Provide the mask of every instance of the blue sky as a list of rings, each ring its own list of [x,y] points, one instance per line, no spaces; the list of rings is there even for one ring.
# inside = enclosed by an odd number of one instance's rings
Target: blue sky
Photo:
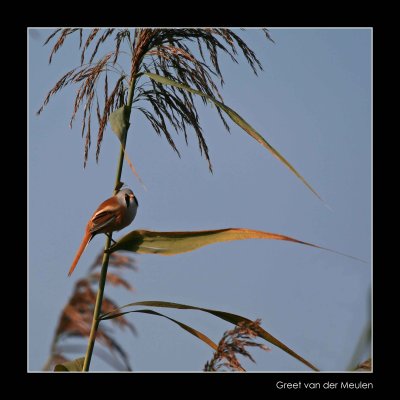
[[[126,149],[149,190],[143,190],[129,169],[124,167],[122,180],[135,191],[140,205],[135,221],[116,237],[136,228],[159,230],[192,230],[244,227],[285,234],[365,259],[365,264],[331,253],[285,242],[267,241],[245,241],[209,246],[195,252],[171,257],[136,255],[140,271],[124,275],[137,288],[133,294],[106,286],[106,292],[121,304],[142,300],[164,300],[229,311],[254,319],[260,318],[265,329],[322,370],[335,371],[346,370],[353,359],[359,340],[370,320],[371,256],[371,33],[370,29],[270,29],[275,44],[266,41],[259,30],[252,28],[241,35],[262,61],[264,71],[255,77],[243,60],[237,65],[222,57],[221,68],[226,82],[222,90],[225,102],[247,120],[289,160],[331,206],[331,212],[289,171],[241,129],[231,124],[231,134],[226,132],[213,108],[200,106],[201,121],[214,167],[214,175],[208,172],[207,163],[200,155],[194,135],[190,135],[187,148],[182,135],[175,138],[183,158],[178,158],[164,138],[159,138],[141,114],[133,111]],[[80,241],[87,221],[95,209],[112,191],[119,148],[117,139],[107,126],[99,163],[95,162],[95,144],[91,147],[87,169],[83,169],[84,141],[81,137],[79,118],[71,131],[68,126],[76,87],[67,88],[53,98],[41,116],[34,115],[46,94],[60,76],[80,63],[75,40],[67,41],[49,66],[48,59],[50,48],[41,44],[51,31],[35,30],[35,35],[28,35],[29,47],[29,267],[29,341],[28,368],[32,371],[40,370],[47,358],[60,311],[68,299],[76,281],[84,275],[103,245],[105,239],[98,235],[86,250],[72,277],[68,279],[67,272]],[[143,371],[199,371],[212,355],[210,348],[168,321],[151,316],[134,314],[130,319],[140,332],[137,338],[125,332],[117,336],[130,355],[134,370]],[[271,352],[253,351],[257,364],[245,361],[243,365],[250,371],[300,371],[308,369],[273,345]],[[231,325],[199,312],[162,310],[168,315],[195,327],[217,342]],[[93,359],[92,370],[110,369],[101,360]]]

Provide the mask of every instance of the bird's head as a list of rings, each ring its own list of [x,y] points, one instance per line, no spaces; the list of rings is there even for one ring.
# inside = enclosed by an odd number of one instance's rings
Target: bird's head
[[[137,199],[134,194],[132,190],[128,188],[123,188],[117,193],[117,197],[125,201],[125,202],[128,209],[132,204],[135,204],[137,208],[138,207],[138,203]]]

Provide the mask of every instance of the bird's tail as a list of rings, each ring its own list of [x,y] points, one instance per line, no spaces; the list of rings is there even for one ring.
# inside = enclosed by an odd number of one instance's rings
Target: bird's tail
[[[69,273],[68,271],[68,276],[70,276],[73,272],[83,252],[93,236],[90,232],[86,232],[84,237],[78,250],[70,268]]]

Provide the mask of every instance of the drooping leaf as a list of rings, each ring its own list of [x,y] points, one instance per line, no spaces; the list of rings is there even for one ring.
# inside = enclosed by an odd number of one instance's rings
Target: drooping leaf
[[[119,138],[120,142],[122,141],[129,127],[128,114],[129,107],[125,106],[120,107],[110,114],[109,119],[111,127],[113,131],[117,136]]]
[[[215,98],[200,91],[192,88],[186,85],[160,75],[148,72],[144,72],[144,75],[157,82],[166,85],[174,86],[205,98],[213,103],[227,114],[233,121],[270,152],[274,156],[280,161],[305,184],[307,188],[313,192],[322,202],[323,200],[321,197],[295,168],[268,142],[264,138],[261,134],[260,134],[246,121],[236,112],[225,104],[215,99]]]
[[[85,358],[86,357],[82,357],[77,359],[56,365],[54,369],[54,371],[61,372],[82,371]]]
[[[100,319],[111,319],[116,318],[128,313],[135,313],[133,312],[149,314],[163,317],[173,322],[185,330],[201,340],[210,346],[214,350],[216,350],[218,346],[209,338],[205,335],[199,331],[183,323],[165,315],[149,309],[145,309],[141,310],[135,310],[127,312],[119,313],[115,314],[113,313],[105,314],[108,315]]]
[[[111,113],[109,118],[111,127],[114,132],[120,141],[125,158],[130,168],[143,187],[146,188],[143,182],[134,166],[129,157],[124,146],[123,139],[126,134],[130,124],[128,119],[129,111],[129,106],[124,105]]]
[[[124,250],[142,254],[155,254],[167,256],[193,251],[204,246],[216,243],[251,239],[268,239],[289,241],[325,250],[361,261],[364,261],[352,256],[337,252],[333,250],[319,246],[287,236],[263,231],[240,228],[225,228],[227,229],[200,231],[194,231],[166,232],[143,230],[135,230],[122,237],[115,245],[110,248],[109,252],[113,253],[118,250]]]
[[[103,320],[115,318],[132,312],[133,311],[119,312],[123,309],[129,307],[141,306],[158,307],[177,309],[199,310],[213,315],[224,320],[236,325],[243,321],[252,323],[250,319],[234,314],[222,311],[193,306],[177,303],[158,301],[141,301],[128,304],[118,308],[109,313],[104,314],[99,318]],[[278,347],[312,369],[318,371],[316,367],[292,350],[287,346],[262,328],[260,328],[257,335],[270,343]]]
[[[142,180],[133,164],[129,158],[129,157],[123,145],[122,147],[121,147],[124,153],[124,156],[131,170],[138,180],[144,189],[147,190],[147,188]]]

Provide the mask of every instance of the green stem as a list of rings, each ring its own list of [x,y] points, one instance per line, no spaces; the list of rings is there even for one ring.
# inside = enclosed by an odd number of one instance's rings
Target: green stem
[[[111,235],[106,238],[99,282],[99,286],[97,294],[92,323],[88,344],[83,367],[83,371],[89,371],[90,364],[95,343],[98,327],[100,322],[99,318],[101,311],[103,297],[107,274],[110,254],[106,252],[110,247],[112,235]],[[127,135],[127,131],[126,131],[121,143],[121,145],[114,189],[114,196],[117,192],[121,177],[124,157],[124,150],[126,145]],[[129,121],[131,112],[136,76],[131,78],[131,84],[129,89],[127,105],[128,109],[127,116],[127,120]]]
[[[97,294],[92,323],[88,344],[83,367],[83,371],[88,371],[89,369],[94,346],[96,338],[97,330],[100,322],[98,318],[100,314],[101,310],[102,303],[107,273],[109,260],[109,254],[104,252],[103,258],[101,272],[99,280],[99,288]],[[110,247],[111,241],[111,236],[106,239],[105,250],[106,250]]]

